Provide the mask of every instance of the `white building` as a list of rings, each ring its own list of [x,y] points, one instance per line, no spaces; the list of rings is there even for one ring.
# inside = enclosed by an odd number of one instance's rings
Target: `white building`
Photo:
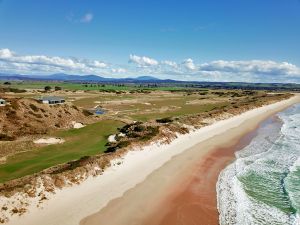
[[[0,99],[0,106],[5,106],[6,105],[6,101],[4,99]]]
[[[65,99],[61,97],[51,96],[45,96],[47,97],[43,97],[39,100],[43,103],[46,104],[61,104],[65,103]]]

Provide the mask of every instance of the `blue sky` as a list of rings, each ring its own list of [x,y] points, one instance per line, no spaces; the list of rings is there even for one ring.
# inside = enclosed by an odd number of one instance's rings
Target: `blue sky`
[[[185,80],[258,81],[281,81],[300,82],[300,0],[229,0],[225,1],[205,0],[176,0],[111,0],[107,1],[101,0],[0,0],[0,72],[31,74],[46,74],[60,72],[75,74],[94,74],[110,77],[122,77],[144,75],[153,75],[157,77]]]

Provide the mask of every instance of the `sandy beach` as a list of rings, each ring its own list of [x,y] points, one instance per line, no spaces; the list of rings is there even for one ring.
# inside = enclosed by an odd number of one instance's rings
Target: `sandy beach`
[[[284,109],[300,101],[299,95],[288,100],[261,107],[202,128],[185,135],[181,135],[171,143],[167,145],[160,145],[156,143],[146,147],[141,151],[131,151],[121,159],[115,161],[113,166],[107,169],[102,176],[92,177],[79,185],[59,190],[40,208],[31,207],[30,212],[20,217],[12,217],[8,224],[52,225],[56,224],[67,225],[76,224],[89,225],[104,224],[108,225],[155,224],[176,224],[180,219],[174,221],[169,218],[177,218],[178,214],[174,215],[172,209],[176,209],[176,200],[180,202],[177,197],[184,192],[194,179],[193,172],[197,168],[197,173],[204,186],[210,187],[203,191],[208,198],[201,200],[200,207],[205,207],[198,215],[198,222],[203,218],[209,219],[203,224],[216,224],[217,215],[212,196],[215,192],[211,187],[215,186],[214,179],[222,167],[232,159],[232,150],[248,142],[260,123],[275,113]],[[193,205],[189,205],[182,211],[189,211],[194,210]],[[222,161],[215,160],[223,153]],[[206,173],[208,167],[212,173]],[[185,224],[192,224],[196,221],[192,221]]]

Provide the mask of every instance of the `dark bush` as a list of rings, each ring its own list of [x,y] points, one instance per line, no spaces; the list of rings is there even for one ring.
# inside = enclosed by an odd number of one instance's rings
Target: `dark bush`
[[[13,141],[14,139],[14,138],[5,134],[1,133],[0,134],[0,141]]]
[[[169,117],[165,117],[167,118],[157,119],[156,122],[161,123],[169,123],[174,121]]]
[[[154,127],[148,126],[147,129],[147,133],[145,134],[141,137],[140,138],[141,141],[147,141],[151,139],[156,136],[159,132],[159,128],[158,127]]]
[[[126,134],[128,131],[128,129],[133,125],[131,124],[127,124],[118,130],[121,130],[119,131]]]
[[[46,92],[51,90],[52,89],[51,86],[45,86],[44,89]]]
[[[127,135],[128,138],[137,138],[141,136],[142,135],[137,134],[139,133],[132,132],[128,132]]]
[[[107,153],[111,153],[116,151],[121,148],[128,147],[126,146],[130,145],[130,142],[128,141],[122,141],[117,144],[118,145],[108,147],[106,151],[104,152]]]
[[[134,131],[137,132],[141,132],[145,130],[145,127],[141,125],[138,125],[134,127]]]
[[[80,110],[74,105],[72,105],[72,108],[78,111]]]
[[[31,104],[29,105],[31,109],[35,112],[39,111],[39,108],[34,105],[35,104]]]
[[[0,92],[8,92],[19,93],[23,93],[27,91],[25,90],[19,89],[7,87],[0,87]]]
[[[89,111],[84,109],[83,111],[82,111],[85,116],[89,116],[93,115],[93,113]]]
[[[55,86],[54,90],[55,88],[55,91],[59,91],[63,89],[62,88],[58,86]]]

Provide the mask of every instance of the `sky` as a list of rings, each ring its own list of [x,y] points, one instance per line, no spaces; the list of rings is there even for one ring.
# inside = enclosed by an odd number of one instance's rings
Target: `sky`
[[[282,82],[300,82],[300,0],[159,0],[24,0],[0,0],[0,73],[15,74],[29,74],[38,75],[58,73],[77,74],[82,75],[93,74],[106,77],[134,77],[148,75],[164,79],[207,81]]]

